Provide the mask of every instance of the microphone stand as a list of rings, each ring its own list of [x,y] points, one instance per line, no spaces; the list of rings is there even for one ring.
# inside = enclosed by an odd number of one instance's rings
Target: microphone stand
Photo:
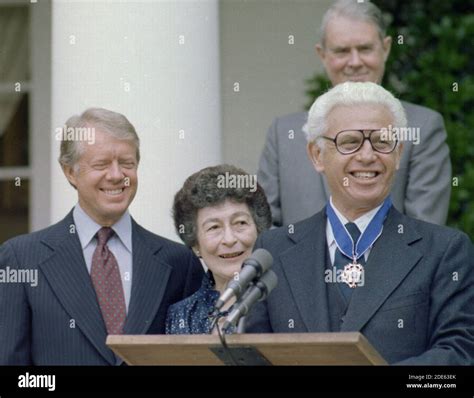
[[[237,327],[236,333],[239,334],[243,334],[245,333],[246,323],[246,316],[242,316],[239,320]]]

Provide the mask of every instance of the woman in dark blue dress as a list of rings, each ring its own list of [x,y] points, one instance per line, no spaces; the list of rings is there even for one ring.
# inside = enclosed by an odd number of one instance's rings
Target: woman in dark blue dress
[[[206,168],[190,176],[175,197],[173,208],[174,221],[177,232],[185,244],[193,249],[208,270],[203,279],[201,288],[191,296],[171,306],[168,311],[166,326],[166,334],[211,334],[212,322],[208,315],[229,280],[239,273],[243,262],[252,253],[252,249],[259,233],[271,226],[271,211],[262,188],[256,183],[256,176],[230,165],[221,165]],[[228,309],[233,303],[229,302],[222,310]]]

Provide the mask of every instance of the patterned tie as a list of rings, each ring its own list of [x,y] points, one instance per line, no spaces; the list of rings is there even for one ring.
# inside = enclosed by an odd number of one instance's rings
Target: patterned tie
[[[92,258],[91,277],[108,334],[121,334],[126,317],[126,308],[123,288],[119,268],[115,257],[108,247],[107,242],[114,232],[110,227],[103,227],[98,231],[97,236],[98,242]]]
[[[343,270],[346,265],[352,262],[352,260],[342,254],[338,248],[336,248],[334,264],[337,270]],[[349,221],[345,226],[352,238],[355,244],[359,238],[361,233],[356,224]],[[349,302],[354,289],[349,287],[346,283],[342,282],[338,284],[347,302]],[[357,260],[361,265],[365,265],[365,260],[363,256]]]

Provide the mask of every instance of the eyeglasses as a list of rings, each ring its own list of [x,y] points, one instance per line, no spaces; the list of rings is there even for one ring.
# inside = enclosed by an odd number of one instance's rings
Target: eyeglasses
[[[351,154],[357,152],[364,144],[365,140],[369,140],[371,146],[374,151],[385,154],[391,153],[396,148],[398,141],[395,134],[391,134],[387,131],[378,130],[345,130],[338,132],[334,138],[323,136],[319,137],[332,141],[335,145],[338,152],[345,155]],[[369,135],[365,136],[364,131],[368,131]]]

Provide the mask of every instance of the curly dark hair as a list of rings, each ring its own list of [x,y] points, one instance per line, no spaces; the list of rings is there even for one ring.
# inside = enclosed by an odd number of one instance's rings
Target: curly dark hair
[[[176,231],[185,244],[189,247],[194,247],[197,243],[197,214],[199,209],[218,205],[227,200],[247,204],[257,229],[258,234],[271,226],[271,211],[264,192],[260,185],[256,183],[256,189],[253,193],[250,187],[232,187],[222,186],[222,179],[226,176],[235,176],[234,178],[248,179],[252,176],[243,170],[231,165],[224,164],[205,168],[188,177],[183,186],[174,197],[173,215]]]

